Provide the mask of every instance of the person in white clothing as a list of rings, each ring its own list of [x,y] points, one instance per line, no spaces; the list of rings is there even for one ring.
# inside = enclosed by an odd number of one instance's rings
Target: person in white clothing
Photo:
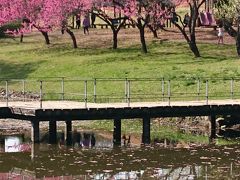
[[[219,25],[218,30],[217,28],[218,32],[218,44],[223,44],[223,40],[224,30],[222,25]]]

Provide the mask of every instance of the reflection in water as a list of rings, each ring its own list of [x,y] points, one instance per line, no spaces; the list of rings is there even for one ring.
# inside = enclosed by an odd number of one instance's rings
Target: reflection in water
[[[226,138],[239,138],[240,136],[240,131],[238,130],[228,128],[226,129],[219,129],[218,136],[220,136]]]
[[[17,177],[20,179],[41,179],[45,178],[50,180],[57,176],[61,179],[149,179],[167,179],[171,180],[180,179],[240,179],[240,153],[238,145],[224,146],[213,146],[191,147],[187,149],[167,148],[162,148],[158,146],[138,147],[124,146],[120,148],[113,148],[111,141],[104,139],[96,134],[88,133],[80,133],[73,133],[75,143],[73,146],[41,144],[37,145],[32,145],[31,152],[0,153],[0,179],[5,179]],[[5,146],[7,141],[8,146],[13,144],[15,146],[18,142],[23,143],[24,137],[22,140],[12,136],[13,137],[1,137],[1,144]],[[109,148],[106,148],[105,142],[109,142]],[[77,148],[76,143],[80,145]],[[128,138],[125,139],[127,143]]]
[[[0,152],[10,153],[13,152],[30,152],[31,150],[31,144],[29,143],[24,142],[23,143],[24,139],[23,135],[20,135],[16,136],[5,136],[0,138],[1,139],[0,144]]]

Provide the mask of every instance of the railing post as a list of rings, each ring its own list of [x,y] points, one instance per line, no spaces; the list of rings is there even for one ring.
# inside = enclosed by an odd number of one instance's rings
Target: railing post
[[[130,107],[130,100],[131,102],[130,95],[130,88],[131,90],[130,85],[130,80],[126,81],[128,82],[127,85],[127,99],[128,107]]]
[[[125,101],[127,104],[128,100],[128,79],[126,77],[125,82]]]
[[[208,80],[206,80],[206,104],[208,105],[209,96],[208,87]]]
[[[63,76],[61,82],[62,96],[62,100],[66,99],[65,98],[65,87],[64,84],[65,86],[64,82],[65,84],[64,78]]]
[[[98,102],[97,101],[97,96],[96,92],[97,82],[95,77],[94,82],[94,103]]]
[[[40,109],[42,109],[42,104],[43,90],[43,83],[44,82],[40,81]]]
[[[164,90],[165,92],[164,86],[165,84],[164,79],[163,77],[161,82],[162,88],[162,101],[164,101],[164,97],[165,95]]]
[[[25,97],[26,99],[25,94],[26,94],[25,91],[25,80],[24,79],[22,80],[23,86],[23,100],[25,103]]]
[[[169,79],[168,84],[168,104],[170,107],[171,99],[171,81]]]
[[[6,86],[5,89],[6,87],[5,91],[6,101],[6,105],[8,108],[8,80],[6,80]]]
[[[231,98],[233,101],[234,95],[234,79],[232,77],[231,82]]]
[[[197,82],[197,101],[199,101],[200,93],[200,79],[198,79]]]
[[[85,80],[84,83],[84,96],[85,108],[87,108],[87,80]]]

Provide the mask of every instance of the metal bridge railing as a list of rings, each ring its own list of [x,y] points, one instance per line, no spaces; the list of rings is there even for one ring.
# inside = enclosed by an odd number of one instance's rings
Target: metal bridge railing
[[[94,79],[66,78],[46,78],[42,79],[0,79],[0,101],[5,102],[8,107],[9,102],[18,101],[39,101],[40,107],[42,109],[42,101],[75,101],[84,102],[86,108],[88,103],[126,103],[129,107],[132,102],[167,102],[169,106],[174,101],[205,101],[208,105],[209,100],[238,99],[240,96],[240,78],[215,78],[175,79],[171,80],[162,78],[148,79],[139,78],[111,79],[98,78]]]

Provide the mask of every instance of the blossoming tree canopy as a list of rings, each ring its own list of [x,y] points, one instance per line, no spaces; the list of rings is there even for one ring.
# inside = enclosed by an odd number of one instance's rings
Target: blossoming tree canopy
[[[63,27],[67,28],[67,22],[70,15],[77,11],[90,11],[92,4],[91,0],[10,0],[12,1],[6,0],[0,0],[0,25],[11,22],[16,21],[23,22],[22,28],[18,32],[24,33],[26,28],[27,27],[32,26],[38,29],[44,36],[47,44],[49,44],[49,40],[47,32],[56,29],[63,28]],[[68,28],[67,32],[71,34],[72,39],[73,37],[72,33]],[[73,46],[76,47],[76,44]]]
[[[41,19],[43,20],[45,26],[55,27],[58,28],[67,25],[68,20],[70,16],[77,12],[85,12],[90,11],[91,7],[92,4],[90,0],[45,0],[44,7],[41,15]]]
[[[31,32],[31,28],[32,26],[36,27],[39,31],[43,31],[46,27],[41,27],[42,22],[41,18],[41,14],[44,2],[43,0],[14,0],[10,1],[4,0],[0,0],[1,7],[0,10],[1,19],[3,19],[3,21],[1,21],[1,24],[16,22],[22,23],[22,25],[20,29],[14,31],[13,34],[17,35],[19,34],[23,35],[23,33]]]
[[[0,20],[1,24],[4,23],[16,20],[21,20],[25,18],[27,19],[34,24],[48,27],[49,26],[62,26],[61,22],[68,18],[71,13],[77,10],[82,11],[87,11],[92,8],[91,7],[91,0],[10,0],[12,1],[6,0],[0,0]]]

